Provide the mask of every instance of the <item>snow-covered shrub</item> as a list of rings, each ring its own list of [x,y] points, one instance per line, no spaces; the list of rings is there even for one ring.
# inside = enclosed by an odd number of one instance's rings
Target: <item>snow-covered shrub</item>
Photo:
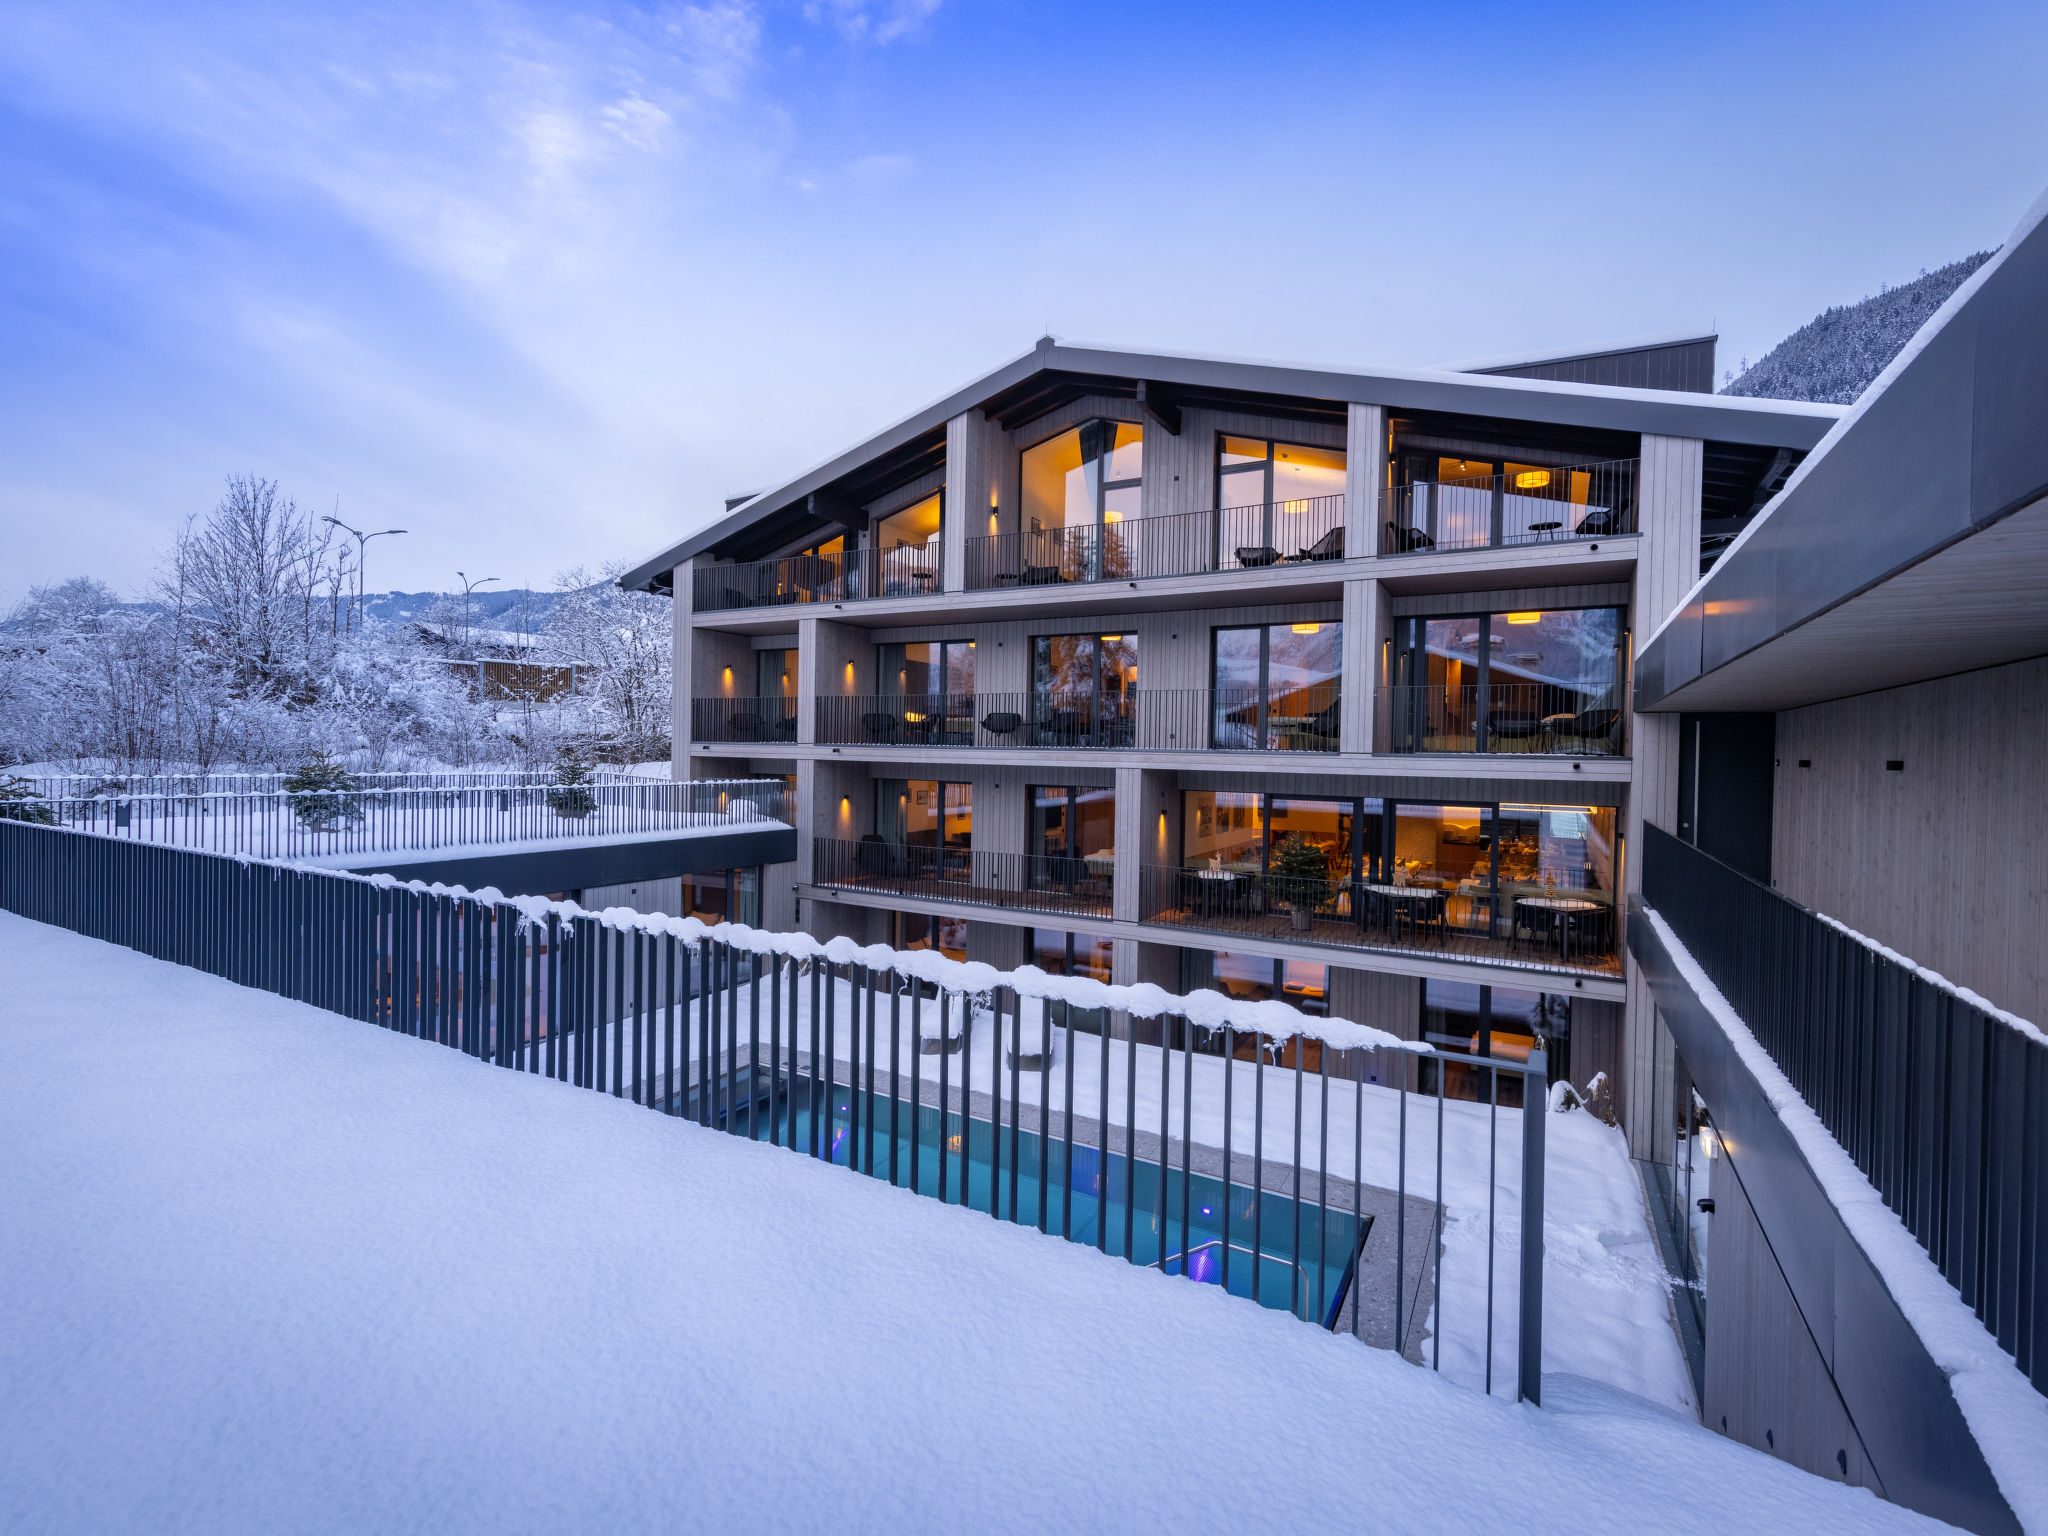
[[[364,817],[361,802],[362,783],[344,766],[319,750],[283,779],[283,788],[293,795],[292,814],[303,826],[316,831],[332,830],[344,823],[359,821]]]

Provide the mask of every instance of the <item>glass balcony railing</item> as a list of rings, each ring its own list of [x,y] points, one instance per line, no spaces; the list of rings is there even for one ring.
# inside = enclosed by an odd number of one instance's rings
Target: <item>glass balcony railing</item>
[[[1628,459],[1568,467],[1527,469],[1514,473],[1455,480],[1422,481],[1382,491],[1380,554],[1393,555],[1536,545],[1625,535],[1637,532],[1638,460]]]

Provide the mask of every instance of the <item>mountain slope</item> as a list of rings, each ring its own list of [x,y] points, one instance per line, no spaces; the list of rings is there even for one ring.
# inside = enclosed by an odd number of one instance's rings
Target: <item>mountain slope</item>
[[[1855,304],[1832,307],[1781,342],[1720,392],[1728,395],[1849,404],[1875,379],[1941,304],[1993,253],[1976,253]]]

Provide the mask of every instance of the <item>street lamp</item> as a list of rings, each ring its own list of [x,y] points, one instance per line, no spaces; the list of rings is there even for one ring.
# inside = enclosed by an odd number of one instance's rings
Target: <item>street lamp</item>
[[[336,526],[356,539],[358,544],[357,585],[357,623],[360,628],[363,598],[366,591],[364,580],[367,542],[376,537],[402,534],[408,531],[403,529],[390,529],[367,533],[356,529],[333,515],[322,516],[321,521]]]
[[[470,648],[472,627],[470,618],[471,608],[470,600],[473,590],[484,585],[500,581],[495,576],[483,578],[473,582],[467,578],[465,573],[458,570],[458,579],[462,582],[464,602],[463,614],[464,626],[463,646],[465,650]]]

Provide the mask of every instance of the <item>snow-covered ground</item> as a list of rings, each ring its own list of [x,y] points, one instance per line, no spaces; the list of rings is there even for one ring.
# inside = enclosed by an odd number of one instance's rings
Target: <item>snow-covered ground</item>
[[[750,1531],[1467,1530],[1884,1532],[1937,1528],[1918,1516],[1799,1472],[1614,1389],[1552,1375],[1542,1410],[1483,1395],[1288,1317],[859,1177],[1,914],[0,969],[10,984],[0,1091],[0,1382],[0,1524],[17,1531],[292,1532]]]

